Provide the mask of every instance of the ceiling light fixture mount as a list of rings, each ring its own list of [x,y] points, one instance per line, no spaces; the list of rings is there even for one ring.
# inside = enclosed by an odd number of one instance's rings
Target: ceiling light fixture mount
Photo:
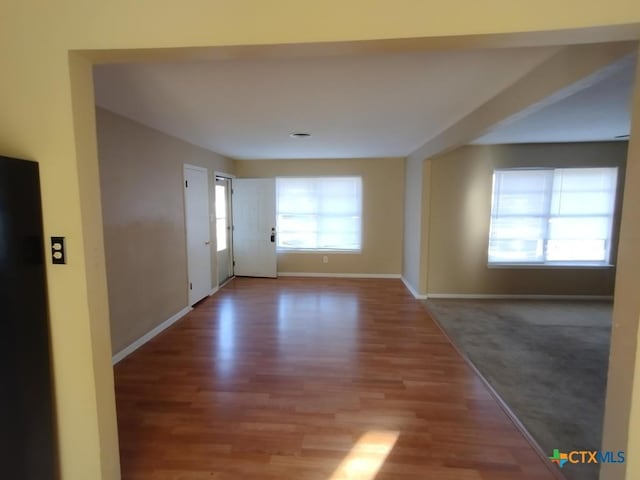
[[[294,132],[289,134],[289,136],[293,138],[299,138],[297,139],[307,138],[311,137],[311,134],[306,132]]]

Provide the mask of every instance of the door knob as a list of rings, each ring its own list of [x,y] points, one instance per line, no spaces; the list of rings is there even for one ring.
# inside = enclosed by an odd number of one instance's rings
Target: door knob
[[[205,241],[205,245],[210,245],[211,242],[209,241]]]

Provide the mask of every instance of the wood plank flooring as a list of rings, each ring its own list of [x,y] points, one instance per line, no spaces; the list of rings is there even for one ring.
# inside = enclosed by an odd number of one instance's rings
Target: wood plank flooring
[[[237,278],[201,304],[190,314],[114,367],[123,480],[275,480],[416,480],[543,480],[556,478],[550,465],[536,452],[510,420],[481,381],[429,317],[421,303],[413,299],[399,280],[282,278],[276,280]]]

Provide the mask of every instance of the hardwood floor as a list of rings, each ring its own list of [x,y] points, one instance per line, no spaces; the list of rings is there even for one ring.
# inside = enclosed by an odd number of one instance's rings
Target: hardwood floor
[[[540,480],[557,478],[550,463],[541,458],[516,428],[481,381],[399,280],[281,278],[277,280],[237,278],[201,304],[190,314],[114,367],[123,480],[221,480],[226,479],[357,480]]]

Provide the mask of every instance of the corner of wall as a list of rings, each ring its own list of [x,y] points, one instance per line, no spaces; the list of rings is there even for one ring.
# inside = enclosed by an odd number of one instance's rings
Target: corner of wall
[[[422,158],[415,156],[410,156],[406,158],[405,169],[404,210],[402,276],[406,283],[412,287],[417,292],[419,288],[420,254],[421,217],[422,213],[421,209],[422,193]]]
[[[421,220],[419,278],[418,293],[425,295],[428,290],[428,273],[429,251],[430,222],[431,206],[431,184],[432,178],[431,174],[432,168],[432,162],[429,157],[423,161],[422,170],[423,168],[421,206],[422,216]]]

